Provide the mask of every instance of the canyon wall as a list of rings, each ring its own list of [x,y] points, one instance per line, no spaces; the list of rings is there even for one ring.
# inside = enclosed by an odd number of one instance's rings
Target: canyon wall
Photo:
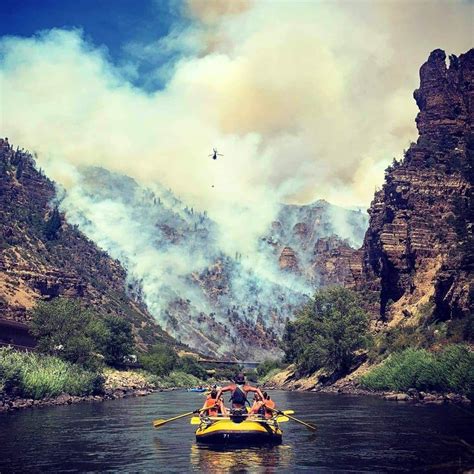
[[[384,184],[376,193],[369,209],[370,221],[364,240],[362,261],[363,271],[357,285],[375,315],[384,323],[395,324],[417,316],[427,308],[437,318],[441,320],[471,316],[473,287],[472,267],[473,263],[473,210],[472,191],[474,142],[472,133],[473,99],[474,49],[460,56],[451,56],[447,67],[445,52],[435,49],[420,70],[420,86],[413,94],[420,111],[416,119],[419,136],[416,143],[412,143],[401,162],[396,161],[387,169]]]

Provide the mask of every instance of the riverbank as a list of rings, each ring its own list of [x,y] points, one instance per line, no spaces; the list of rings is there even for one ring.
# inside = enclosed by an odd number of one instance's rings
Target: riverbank
[[[178,389],[182,387],[161,386],[144,373],[133,371],[121,371],[108,368],[104,372],[104,388],[103,393],[98,394],[81,396],[66,394],[65,393],[54,397],[48,397],[36,400],[31,398],[12,397],[0,394],[0,413],[27,408],[36,408],[40,407],[68,405],[84,402],[98,402],[133,397],[142,397],[158,391],[169,391]]]
[[[326,393],[339,395],[370,396],[381,398],[390,401],[415,403],[420,404],[434,404],[438,405],[446,403],[457,404],[467,406],[471,405],[472,401],[464,395],[450,392],[446,393],[419,391],[415,389],[410,389],[406,391],[395,391],[369,390],[360,386],[358,381],[360,377],[369,371],[369,366],[363,363],[359,368],[350,374],[337,380],[328,382],[323,382],[327,377],[321,370],[308,376],[300,376],[297,371],[294,365],[291,365],[284,370],[271,375],[264,383],[264,388],[268,390],[300,391]]]

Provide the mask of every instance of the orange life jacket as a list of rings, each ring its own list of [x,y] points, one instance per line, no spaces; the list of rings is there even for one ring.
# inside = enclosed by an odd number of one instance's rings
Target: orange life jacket
[[[205,402],[204,408],[206,409],[208,416],[217,416],[218,414],[218,405],[217,407],[218,402],[216,399],[208,398]]]
[[[275,403],[273,400],[269,399],[268,399],[264,401],[265,411],[265,417],[267,418],[271,418],[273,415],[273,411],[269,409],[274,409],[275,407]]]

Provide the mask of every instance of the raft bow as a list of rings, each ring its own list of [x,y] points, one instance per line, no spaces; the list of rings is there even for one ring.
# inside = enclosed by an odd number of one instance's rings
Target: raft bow
[[[282,432],[279,426],[279,422],[288,421],[287,417],[279,415],[268,419],[254,415],[246,415],[232,416],[228,417],[212,417],[204,416],[191,418],[191,424],[199,424],[196,434],[196,441],[201,443],[212,444],[279,444],[282,440]]]

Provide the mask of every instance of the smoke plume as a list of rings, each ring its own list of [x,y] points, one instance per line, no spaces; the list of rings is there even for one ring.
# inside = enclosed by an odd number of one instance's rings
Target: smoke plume
[[[122,45],[127,63],[116,66],[103,45],[92,44],[81,30],[51,29],[29,37],[3,37],[0,41],[1,134],[37,153],[39,165],[67,191],[62,210],[94,240],[126,265],[133,281],[141,281],[150,309],[160,315],[175,293],[189,295],[186,279],[215,262],[219,256],[241,254],[252,262],[252,270],[263,282],[278,279],[259,250],[259,238],[266,234],[282,203],[308,203],[320,198],[342,206],[368,205],[383,176],[383,170],[415,138],[413,90],[418,86],[417,71],[431,50],[439,47],[458,54],[471,47],[472,3],[463,1],[401,2],[271,2],[190,0],[180,7],[181,14],[167,36],[143,45],[139,41]],[[97,166],[131,178],[164,201],[167,189],[198,213],[206,211],[215,244],[211,254],[194,242],[159,250],[154,240],[162,241],[154,225],[163,219],[127,203],[122,190],[107,186],[109,197],[91,197],[91,179],[97,192],[101,176],[83,171]],[[148,75],[167,78],[164,87],[143,89],[131,83],[130,74],[143,61],[160,65]],[[359,240],[335,210],[334,223],[354,244]],[[207,300],[196,294],[191,299],[197,313],[209,311]],[[225,155],[214,161],[208,156],[214,146]],[[277,283],[294,291],[295,284],[286,279]],[[155,284],[167,275],[167,291]],[[182,219],[193,228],[195,221],[186,214]]]

